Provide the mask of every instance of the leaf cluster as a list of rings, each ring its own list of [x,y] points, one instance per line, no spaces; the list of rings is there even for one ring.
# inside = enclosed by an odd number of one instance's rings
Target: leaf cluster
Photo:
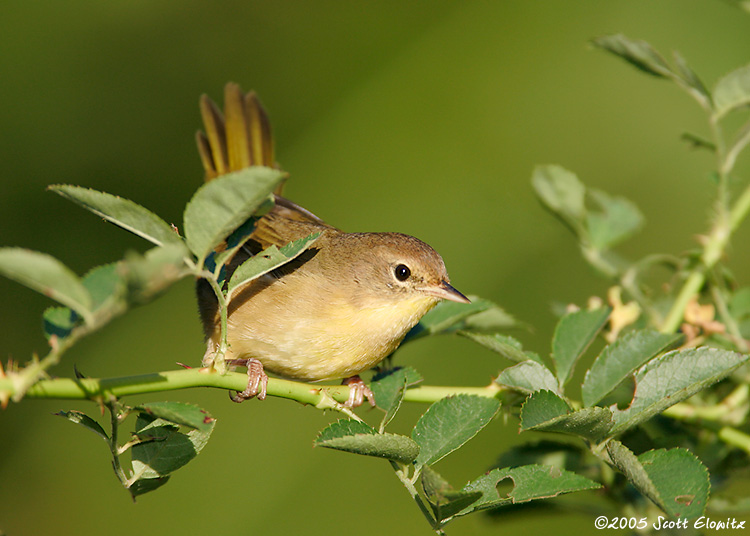
[[[409,368],[381,369],[370,382],[380,422],[368,423],[340,404],[337,388],[305,387],[286,396],[300,402],[343,412],[348,416],[329,425],[314,439],[315,446],[386,460],[434,530],[441,534],[449,521],[477,512],[507,510],[515,505],[596,488],[612,509],[649,514],[657,509],[673,517],[694,518],[727,502],[720,497],[710,504],[710,472],[729,478],[729,467],[748,465],[746,456],[738,463],[736,452],[750,453],[748,355],[750,332],[750,287],[739,285],[723,261],[731,236],[750,211],[750,186],[734,191],[742,181],[733,175],[735,160],[750,141],[750,121],[725,140],[722,121],[750,106],[750,65],[729,73],[709,89],[678,53],[671,64],[647,43],[616,35],[594,39],[593,45],[619,57],[645,73],[672,82],[706,110],[712,141],[688,133],[684,138],[716,155],[717,189],[714,218],[697,254],[655,254],[632,262],[614,250],[644,226],[644,218],[632,201],[587,187],[574,173],[556,165],[539,166],[531,180],[541,203],[572,232],[586,262],[609,282],[609,292],[585,308],[569,308],[559,319],[546,357],[529,351],[505,331],[523,326],[492,301],[472,296],[472,304],[440,303],[405,338],[406,344],[431,336],[457,335],[482,346],[507,361],[489,387],[426,387],[419,372]],[[45,357],[0,372],[0,402],[19,401],[33,388],[35,397],[60,381],[45,379],[46,373],[78,339],[100,328],[131,307],[152,300],[183,277],[205,278],[216,295],[222,327],[221,347],[205,369],[215,376],[225,375],[227,305],[232,296],[251,281],[286,264],[315,243],[316,233],[280,248],[272,247],[244,261],[227,280],[227,265],[252,232],[256,221],[274,205],[273,191],[284,178],[282,171],[253,167],[219,177],[199,188],[185,208],[181,230],[134,202],[106,193],[70,185],[54,185],[49,189],[153,244],[145,253],[128,253],[120,261],[95,268],[81,277],[46,253],[14,248],[0,248],[0,273],[58,302],[44,313],[44,329],[51,349]],[[110,448],[116,475],[133,497],[157,489],[204,448],[216,422],[206,411],[188,404],[171,402],[124,406],[111,388],[83,394],[111,411],[109,432],[93,418],[74,410],[58,414],[100,436]],[[485,460],[465,486],[453,487],[435,467],[500,416],[518,420],[519,431],[534,440],[501,453],[495,465]],[[391,432],[390,426],[405,401],[431,402],[407,436]],[[654,266],[667,266],[671,278],[653,289],[647,282]],[[122,444],[118,430],[128,415],[136,415],[131,438]],[[127,395],[147,391],[133,379]],[[129,468],[120,457],[130,452]]]

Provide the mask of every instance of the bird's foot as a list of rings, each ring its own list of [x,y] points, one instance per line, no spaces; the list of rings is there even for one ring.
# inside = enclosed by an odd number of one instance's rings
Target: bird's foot
[[[372,407],[375,407],[375,398],[373,393],[360,377],[357,375],[345,379],[342,381],[342,385],[348,385],[350,389],[349,397],[344,406],[350,408],[360,407],[366,398],[369,403]]]
[[[237,359],[227,360],[227,364],[232,365],[247,366],[248,383],[246,389],[233,395],[230,392],[230,399],[234,402],[240,403],[251,398],[256,397],[260,400],[264,400],[266,396],[268,377],[264,370],[263,364],[257,359],[252,358],[248,359]]]

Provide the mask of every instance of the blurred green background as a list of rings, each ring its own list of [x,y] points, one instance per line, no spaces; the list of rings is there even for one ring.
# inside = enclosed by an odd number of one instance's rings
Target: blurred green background
[[[417,236],[441,251],[457,289],[495,300],[534,329],[516,334],[531,349],[547,355],[554,321],[553,302],[582,302],[608,288],[581,260],[571,236],[536,202],[529,181],[534,164],[556,162],[576,172],[587,184],[634,200],[646,215],[647,228],[621,248],[624,254],[678,253],[695,246],[694,235],[706,229],[713,192],[711,155],[690,150],[678,137],[684,130],[708,134],[701,110],[672,85],[646,76],[586,44],[591,37],[616,32],[647,40],[665,53],[678,49],[710,87],[723,74],[750,61],[750,16],[721,0],[487,1],[152,2],[132,1],[4,2],[0,8],[1,158],[0,244],[51,252],[79,273],[147,245],[43,189],[47,184],[63,182],[89,186],[134,199],[173,223],[181,222],[181,209],[203,178],[192,135],[199,127],[198,96],[205,92],[221,103],[223,83],[232,80],[257,90],[272,118],[279,162],[292,174],[286,194],[339,228],[352,231],[400,231]],[[298,534],[304,531],[429,534],[429,528],[385,462],[310,447],[317,431],[335,417],[279,399],[233,405],[224,392],[202,389],[125,401],[175,399],[200,403],[219,418],[213,441],[165,487],[132,503],[112,473],[106,448],[94,436],[50,414],[72,407],[98,414],[92,403],[27,400],[0,413],[0,530],[14,536],[48,534]],[[175,368],[175,361],[197,364],[204,352],[191,281],[184,281],[155,303],[133,311],[73,349],[51,373],[71,377],[74,365],[91,377],[129,375]],[[486,385],[503,362],[467,341],[448,337],[408,345],[396,361],[417,367],[431,384]],[[0,278],[0,358],[23,361],[46,348],[38,320],[49,300]],[[561,534],[595,534],[591,514],[468,517],[449,526],[451,535],[546,530]],[[437,468],[457,486],[485,471],[501,451],[518,441],[516,422],[496,422]],[[735,238],[730,264],[746,285],[750,278],[747,225]],[[394,430],[406,433],[424,407],[410,406],[397,419]],[[748,158],[736,170],[748,177]]]

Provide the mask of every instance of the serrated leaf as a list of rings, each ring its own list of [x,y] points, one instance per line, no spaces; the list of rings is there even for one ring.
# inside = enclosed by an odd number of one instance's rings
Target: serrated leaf
[[[153,243],[158,246],[174,243],[182,242],[182,239],[172,227],[155,214],[144,207],[128,199],[92,189],[69,185],[50,185],[49,189],[70,200],[108,221]]]
[[[583,221],[586,215],[585,202],[585,187],[575,174],[557,165],[544,165],[535,167],[532,177],[532,184],[538,197],[545,207],[549,210],[571,229],[576,235],[581,236],[583,229]]]
[[[165,477],[153,478],[142,478],[132,483],[128,490],[133,498],[155,490],[166,484],[170,477],[166,475]]]
[[[635,377],[636,385],[633,400],[627,409],[614,411],[615,424],[610,433],[615,436],[661,412],[667,408],[689,397],[708,386],[721,380],[748,361],[750,356],[716,348],[702,347],[686,350],[669,352],[649,362],[638,371]]]
[[[665,511],[673,517],[693,519],[703,515],[708,500],[710,489],[710,483],[708,470],[698,458],[686,449],[680,448],[676,448],[668,450],[662,449],[648,451],[638,456],[638,460],[642,464],[654,485],[658,491]]]
[[[181,432],[173,423],[152,416],[142,411],[138,416],[136,422],[135,433],[143,442],[131,446],[133,472],[137,479],[153,479],[168,475],[186,464],[198,455],[207,442],[213,429],[214,421],[207,423],[207,427],[201,430],[192,429],[185,433]]]
[[[208,182],[200,187],[186,206],[184,217],[184,230],[188,248],[202,261],[217,246],[257,211],[269,197],[285,176],[283,172],[269,168],[259,167],[252,167],[224,175]]]
[[[464,329],[499,329],[503,327],[513,327],[518,323],[497,305],[488,300],[469,295],[471,302],[467,304],[448,301],[443,301],[422,317],[420,321],[407,335],[404,341],[410,341],[426,336],[455,332]]]
[[[388,459],[406,464],[413,462],[419,453],[419,447],[413,440],[406,436],[388,433],[382,434],[365,424],[354,420],[340,420],[328,426],[321,432],[314,442],[314,446],[334,449],[356,454]]]
[[[589,211],[586,215],[586,226],[588,234],[588,240],[593,247],[599,250],[607,250],[634,234],[643,225],[643,216],[634,203],[624,198],[612,196],[601,191],[589,190],[588,194],[599,207],[600,211]]]
[[[289,243],[280,248],[273,245],[246,260],[234,272],[228,284],[227,300],[231,300],[235,292],[251,281],[280,267],[294,259],[301,254],[318,239],[321,233],[317,232]]]
[[[109,437],[99,423],[84,413],[76,410],[69,411],[60,411],[54,414],[65,418],[71,422],[78,424],[93,432],[106,441],[109,441]]]
[[[352,419],[341,419],[331,424],[321,431],[315,441],[315,444],[333,439],[359,434],[377,434],[377,431],[366,423]]]
[[[605,324],[612,309],[608,307],[591,310],[581,310],[569,313],[562,317],[558,323],[555,330],[552,343],[552,355],[560,385],[564,386],[569,379],[576,362],[588,347]]]
[[[384,411],[385,415],[382,420],[380,427],[381,433],[394,416],[401,404],[408,381],[407,374],[407,370],[402,368],[397,368],[377,374],[372,380],[369,386],[375,397],[376,406]]]
[[[528,429],[539,431],[561,433],[577,436],[595,443],[606,437],[613,424],[612,411],[606,408],[594,407],[581,409],[565,415],[561,415],[544,422],[531,427]]]
[[[428,466],[424,466],[421,475],[421,480],[424,492],[427,499],[437,520],[442,521],[447,519],[467,508],[482,496],[482,492],[478,491],[468,492],[461,490],[456,490],[440,475]]]
[[[658,354],[675,345],[683,337],[672,334],[663,334],[653,330],[637,330],[626,334],[604,348],[587,372],[582,387],[582,398],[585,406],[592,406],[614,390],[618,385],[636,369]]]
[[[527,465],[522,467],[495,469],[471,482],[464,487],[461,491],[469,492],[480,491],[483,495],[478,501],[457,515],[464,515],[481,510],[554,497],[563,494],[601,488],[600,484],[582,476],[553,466],[535,465]],[[507,478],[511,479],[513,483],[513,488],[505,497],[501,497],[497,489],[498,483]]]
[[[196,405],[182,402],[172,401],[164,401],[162,402],[152,402],[139,405],[136,409],[146,413],[153,417],[158,418],[179,425],[185,426],[205,432],[210,432],[214,425],[215,419],[204,409]]]
[[[714,88],[713,93],[714,113],[716,118],[720,118],[732,110],[744,106],[750,105],[750,64],[733,71],[718,80]]]
[[[520,425],[522,431],[530,429],[559,417],[569,414],[571,410],[567,403],[553,392],[548,390],[541,390],[533,393],[529,396],[521,407],[520,418]]]
[[[611,440],[607,446],[608,454],[617,468],[624,473],[630,482],[642,493],[671,516],[690,519],[703,515],[707,503],[710,490],[710,483],[707,469],[693,454],[683,448],[650,450],[637,457],[619,441]]]
[[[40,252],[19,248],[0,248],[0,274],[24,285],[68,307],[73,310],[89,322],[92,317],[91,313],[92,299],[79,277],[60,261],[49,255]]]
[[[488,398],[471,395],[461,394],[437,400],[422,416],[416,424],[412,432],[412,438],[418,444],[420,451],[416,462],[417,466],[433,464],[460,447],[475,435],[490,422],[499,409],[500,404],[495,398]]]
[[[671,69],[662,56],[651,47],[647,42],[640,40],[632,40],[621,34],[600,37],[592,40],[593,45],[614,54],[628,62],[637,68],[649,74],[659,77],[672,78],[674,74]]]
[[[501,372],[495,382],[523,393],[530,394],[536,391],[543,390],[547,390],[555,393],[559,393],[560,388],[556,378],[547,367],[534,361],[528,360],[516,365],[505,369]]]
[[[478,333],[462,330],[457,333],[481,345],[506,358],[517,363],[531,360],[543,365],[543,361],[536,353],[522,350],[521,342],[512,337],[499,334],[492,334]]]

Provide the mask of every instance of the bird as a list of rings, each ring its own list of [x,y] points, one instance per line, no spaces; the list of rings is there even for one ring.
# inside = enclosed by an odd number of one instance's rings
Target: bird
[[[366,400],[374,406],[372,393],[360,377],[361,373],[376,366],[395,351],[406,335],[422,317],[442,300],[469,304],[469,299],[451,285],[443,259],[432,247],[415,237],[395,232],[345,232],[328,224],[308,210],[283,197],[280,188],[274,194],[274,207],[255,222],[254,230],[226,267],[226,279],[246,260],[272,245],[279,247],[315,233],[321,233],[316,241],[297,258],[248,284],[232,296],[228,304],[226,363],[232,366],[246,366],[248,373],[248,387],[230,397],[237,403],[254,397],[265,399],[268,372],[283,378],[310,382],[341,380],[351,388],[345,406],[357,407]],[[275,161],[273,141],[269,119],[255,92],[244,93],[238,84],[229,82],[224,89],[224,114],[205,93],[199,100],[205,132],[197,131],[196,140],[207,181],[250,166],[280,167]],[[205,279],[199,279],[197,285],[198,304],[206,341],[204,364],[211,363],[221,341],[219,305],[214,291]]]

